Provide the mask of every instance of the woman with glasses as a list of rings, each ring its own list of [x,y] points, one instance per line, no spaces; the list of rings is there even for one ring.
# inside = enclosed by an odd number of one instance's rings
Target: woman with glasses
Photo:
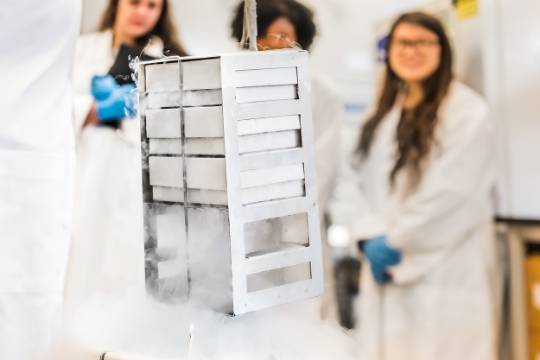
[[[257,43],[259,50],[268,50],[290,48],[301,48],[309,51],[317,31],[316,26],[313,20],[313,12],[308,8],[302,4],[294,0],[257,0],[257,18],[258,36]],[[243,34],[244,10],[244,2],[242,1],[237,5],[231,26],[232,32],[232,36],[240,42]],[[247,47],[248,44],[239,44],[243,47]]]
[[[382,89],[375,108],[362,127],[354,162],[338,183],[333,211],[334,218],[349,228],[352,239],[359,241],[365,262],[361,283],[359,331],[364,359],[408,360],[457,359],[496,359],[496,299],[493,280],[495,262],[491,204],[490,197],[494,181],[493,134],[486,104],[476,93],[454,79],[452,71],[452,53],[448,38],[440,22],[432,16],[422,13],[409,13],[400,16],[392,26],[387,44],[386,71]]]

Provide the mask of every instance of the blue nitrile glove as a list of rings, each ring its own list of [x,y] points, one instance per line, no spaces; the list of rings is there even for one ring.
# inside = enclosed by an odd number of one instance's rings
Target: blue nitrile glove
[[[104,101],[97,101],[96,107],[99,120],[103,122],[114,121],[120,120],[127,117],[132,117],[135,115],[136,93],[134,84],[126,84],[114,89],[109,96]]]
[[[96,75],[92,77],[91,84],[91,91],[92,95],[96,101],[100,101],[104,100],[109,97],[113,90],[119,87],[119,86],[112,76],[107,74],[108,75]]]
[[[387,241],[385,236],[380,236],[378,237],[372,238],[366,241],[363,248],[364,252],[370,263],[373,275],[376,281],[381,285],[387,283],[390,279],[390,278],[387,272],[388,267],[398,264],[401,260],[401,255],[400,251],[392,247]]]

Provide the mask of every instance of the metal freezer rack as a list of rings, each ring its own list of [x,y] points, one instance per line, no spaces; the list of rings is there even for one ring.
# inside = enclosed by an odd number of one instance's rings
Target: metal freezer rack
[[[313,132],[309,94],[308,56],[305,51],[248,52],[212,57],[171,57],[140,63],[139,92],[141,123],[147,289],[158,297],[170,301],[188,297],[224,312],[239,314],[320,295],[323,287],[319,221],[316,195]]]

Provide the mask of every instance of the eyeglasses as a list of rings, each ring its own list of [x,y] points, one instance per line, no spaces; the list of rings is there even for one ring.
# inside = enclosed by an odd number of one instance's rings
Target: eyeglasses
[[[416,50],[425,51],[433,48],[440,45],[439,40],[423,39],[412,40],[404,39],[393,39],[390,46],[398,50],[404,50],[409,47]]]
[[[258,44],[260,50],[265,50],[281,48],[292,48],[302,50],[301,45],[297,42],[290,39],[286,34],[280,33],[268,33],[265,37],[270,45],[271,46],[263,46],[260,44]]]

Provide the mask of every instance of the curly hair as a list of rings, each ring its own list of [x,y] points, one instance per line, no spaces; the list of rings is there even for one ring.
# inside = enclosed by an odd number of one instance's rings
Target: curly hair
[[[309,50],[316,35],[317,31],[313,18],[314,16],[312,11],[302,4],[294,0],[257,0],[257,18],[258,36],[263,37],[267,35],[267,30],[274,21],[282,17],[288,19],[294,26],[297,36],[297,41],[305,50]],[[242,39],[244,15],[244,3],[243,1],[238,4],[235,11],[235,15],[231,24],[232,35],[239,43]]]

